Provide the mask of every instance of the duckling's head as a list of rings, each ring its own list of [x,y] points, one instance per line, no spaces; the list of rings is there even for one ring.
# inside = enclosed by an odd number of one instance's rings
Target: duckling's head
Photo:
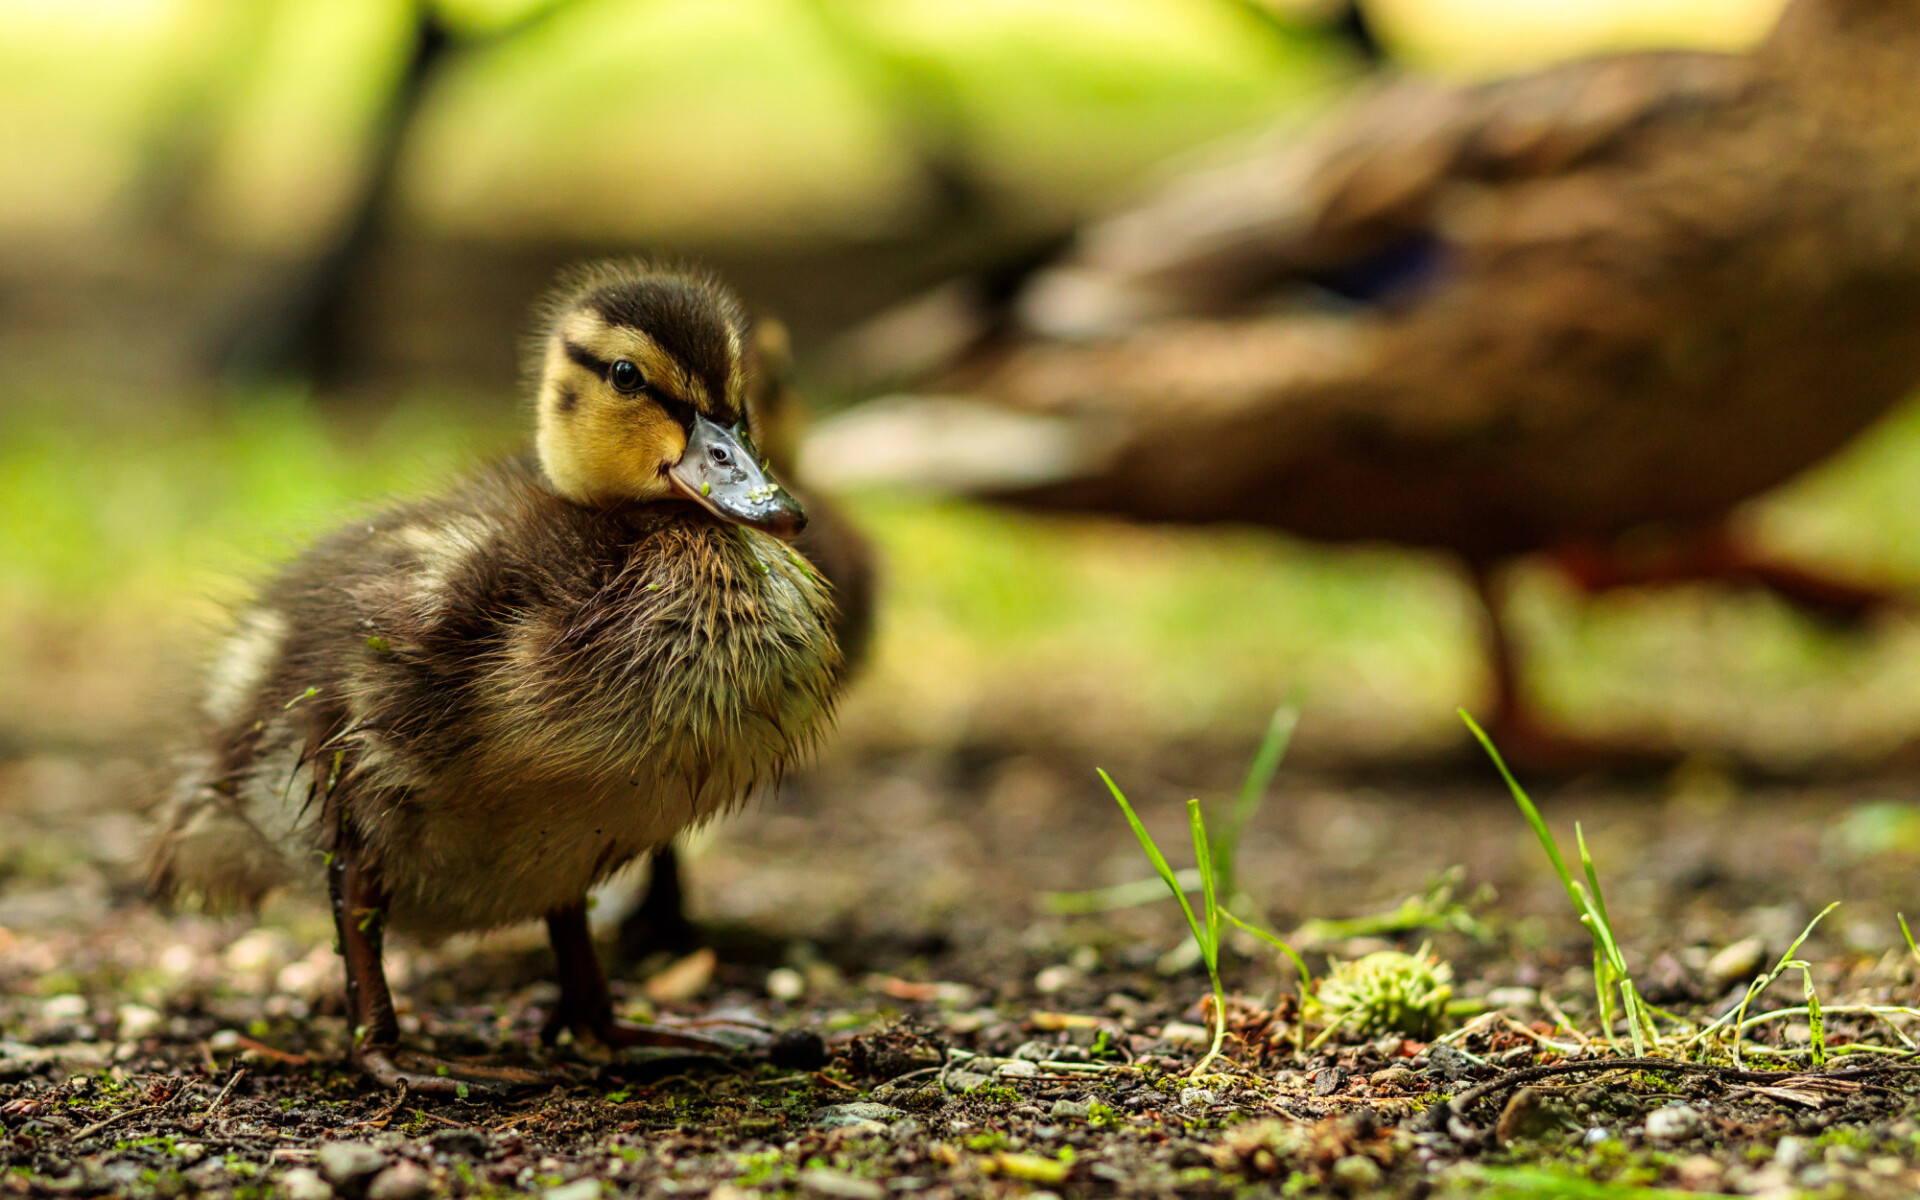
[[[559,494],[581,504],[687,500],[725,520],[788,538],[805,527],[805,511],[770,474],[748,434],[745,362],[751,332],[742,305],[722,284],[703,276],[625,262],[579,268],[565,276],[544,305],[544,319],[532,357],[537,384],[538,456],[545,475]]]

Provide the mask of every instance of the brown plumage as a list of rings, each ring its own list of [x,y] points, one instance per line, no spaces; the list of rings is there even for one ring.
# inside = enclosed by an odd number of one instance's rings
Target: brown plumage
[[[550,1025],[616,1043],[659,1039],[614,1021],[585,930],[586,892],[620,867],[773,781],[824,732],[842,669],[828,585],[786,544],[760,530],[797,534],[801,510],[763,471],[745,427],[744,322],[732,297],[711,280],[620,264],[573,275],[550,302],[537,345],[539,454],[486,469],[436,499],[397,505],[329,535],[264,589],[214,667],[206,707],[212,726],[200,765],[184,779],[154,850],[157,887],[249,902],[297,874],[328,875],[343,945],[360,1063],[380,1081],[438,1090],[520,1076],[421,1069],[400,1052],[379,964],[378,932],[386,923],[436,934],[545,917],[561,960],[562,998]]]
[[[805,421],[804,402],[786,380],[792,359],[784,326],[771,319],[756,322],[747,363],[747,405],[754,436],[776,475],[787,482],[805,504],[809,522],[792,544],[831,586],[835,607],[834,633],[847,677],[856,674],[865,660],[872,638],[877,577],[874,548],[844,511],[829,499],[796,483],[795,463]],[[687,913],[683,865],[671,844],[652,853],[646,886],[633,910],[622,921],[619,936],[620,953],[634,963],[658,950],[689,950],[701,940]]]
[[[1160,195],[1084,232],[1075,248],[1020,291],[997,339],[976,348],[933,389],[985,399],[1032,424],[1038,454],[972,490],[1028,506],[1113,512],[1162,521],[1248,521],[1327,541],[1384,540],[1457,552],[1482,572],[1508,557],[1653,526],[1707,539],[1735,504],[1782,482],[1847,443],[1920,380],[1920,0],[1794,0],[1774,32],[1752,55],[1642,54],[1574,63],[1528,77],[1464,89],[1406,80],[1372,90],[1319,130],[1177,182]],[[950,410],[843,425],[836,436],[885,445],[885,428],[944,430],[920,461],[895,459],[901,475],[936,474],[964,422]],[[1792,589],[1791,572],[1752,574]],[[964,486],[969,465],[946,464]]]

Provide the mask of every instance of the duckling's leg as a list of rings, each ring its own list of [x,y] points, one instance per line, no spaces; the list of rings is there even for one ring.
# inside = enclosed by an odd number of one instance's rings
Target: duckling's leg
[[[654,851],[651,857],[647,887],[639,904],[623,921],[619,930],[619,956],[628,963],[637,963],[651,953],[662,950],[681,952],[691,950],[699,944],[699,935],[686,915],[683,881],[676,849],[671,843]]]
[[[730,1053],[771,1041],[767,1031],[736,1022],[712,1022],[671,1028],[660,1025],[638,1025],[618,1020],[613,1015],[610,993],[590,936],[584,900],[552,911],[545,919],[556,958],[560,999],[542,1027],[542,1039],[550,1045],[563,1029],[610,1047],[643,1046],[675,1047],[706,1052]],[[713,1033],[695,1031],[709,1028]]]
[[[499,1092],[518,1087],[542,1086],[555,1082],[557,1077],[523,1069],[454,1062],[400,1048],[399,1029],[382,962],[384,926],[389,899],[374,873],[358,861],[358,848],[345,844],[336,850],[329,867],[329,886],[340,951],[345,965],[347,1009],[354,1040],[354,1062],[365,1074],[383,1087],[405,1086],[414,1093],[463,1096],[471,1092]]]

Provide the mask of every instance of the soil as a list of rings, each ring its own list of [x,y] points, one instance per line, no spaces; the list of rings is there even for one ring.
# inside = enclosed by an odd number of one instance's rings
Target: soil
[[[1769,1021],[1743,1075],[1592,1066],[1610,1052],[1598,1037],[1590,945],[1511,801],[1475,766],[1387,776],[1285,771],[1240,849],[1240,880],[1276,928],[1390,910],[1457,866],[1447,927],[1301,937],[1309,966],[1427,942],[1453,968],[1456,1013],[1443,1036],[1375,1032],[1310,1044],[1325,1023],[1303,1018],[1294,970],[1254,942],[1228,939],[1226,1054],[1197,1077],[1210,1012],[1205,971],[1179,960],[1182,920],[1170,902],[1083,916],[1049,915],[1044,891],[1112,885],[1148,875],[1147,863],[1087,764],[1003,749],[892,753],[870,748],[842,753],[695,844],[687,869],[708,950],[628,964],[615,987],[628,1016],[752,1018],[786,1034],[772,1056],[610,1056],[583,1045],[541,1049],[536,1033],[554,995],[546,952],[532,929],[390,951],[410,1045],[565,1070],[560,1083],[513,1097],[434,1100],[377,1089],[352,1072],[324,909],[311,894],[281,898],[257,918],[158,913],[141,900],[134,800],[149,790],[142,768],[98,752],[24,754],[0,766],[0,1019],[0,1189],[17,1196],[260,1196],[400,1200],[436,1195],[885,1197],[1181,1195],[1640,1195],[1643,1189],[1907,1197],[1920,1190],[1920,1076],[1901,1055],[1842,1050],[1851,1042],[1902,1050],[1915,1022],[1844,1011],[1853,1004],[1913,1005],[1917,967],[1895,923],[1920,859],[1920,783],[1905,778],[1751,782],[1696,762],[1667,777],[1558,783],[1536,796],[1569,847],[1580,819],[1631,967],[1651,1002],[1679,1015],[1722,1012],[1827,902],[1844,902],[1800,950],[1825,1006],[1826,1063],[1813,1067],[1806,1020]],[[1239,754],[1161,752],[1114,770],[1176,865],[1189,861],[1183,799],[1229,794]],[[1754,1014],[1803,1003],[1797,972],[1754,1002]],[[630,889],[610,888],[596,912],[608,946]],[[1515,1076],[1541,1064],[1582,1065],[1578,1073]]]

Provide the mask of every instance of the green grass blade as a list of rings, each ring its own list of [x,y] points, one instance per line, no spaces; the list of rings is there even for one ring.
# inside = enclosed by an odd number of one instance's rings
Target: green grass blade
[[[1228,921],[1245,931],[1269,943],[1284,953],[1294,964],[1300,975],[1303,987],[1312,983],[1312,976],[1303,959],[1288,943],[1272,932],[1243,920],[1228,910],[1223,909],[1221,915]]]
[[[1085,915],[1136,907],[1167,898],[1164,881],[1158,878],[1146,878],[1104,888],[1083,891],[1042,893],[1038,899],[1041,910],[1054,915]],[[1201,890],[1202,885],[1199,872],[1192,868],[1175,871],[1176,881],[1183,891],[1191,893]]]
[[[1272,715],[1262,742],[1251,763],[1235,802],[1227,833],[1236,839],[1256,811],[1286,754],[1300,717],[1298,707],[1290,703],[1279,706]]]
[[[1791,944],[1770,976],[1769,982],[1786,971],[1800,948],[1823,919],[1840,906],[1840,902],[1836,901],[1831,903],[1815,916]]]
[[[1200,1075],[1221,1052],[1226,1031],[1225,995],[1218,968],[1221,908],[1210,844],[1200,803],[1196,798],[1188,801],[1191,834],[1203,887],[1204,936],[1197,927],[1196,933],[1208,970],[1214,1001],[1214,1030],[1209,1050],[1189,1073],[1195,1076]]]
[[[1613,987],[1612,968],[1605,955],[1600,943],[1596,937],[1593,944],[1594,969],[1597,1009],[1602,1032],[1610,1048],[1617,1050],[1617,1043],[1613,1031],[1614,1018],[1613,1005]]]
[[[1597,918],[1606,931],[1610,942],[1614,941],[1607,909],[1595,866],[1585,839],[1581,822],[1575,821],[1575,827],[1577,846]]]
[[[1819,1067],[1824,1065],[1827,1057],[1825,1040],[1823,1015],[1810,967],[1804,965],[1800,968],[1803,978],[1803,989],[1809,1020],[1812,1065]]]
[[[1905,941],[1910,953],[1916,960],[1920,962],[1920,947],[1916,946],[1914,938],[1902,913],[1896,913],[1897,918]]]
[[[1219,946],[1220,905],[1213,860],[1200,802],[1196,798],[1188,801],[1191,832],[1201,879],[1204,917],[1202,923],[1207,932],[1201,946],[1210,970],[1217,970]]]
[[[1121,808],[1137,839],[1161,878],[1178,901],[1194,936],[1204,947],[1204,935],[1176,875],[1157,846],[1123,793],[1105,771],[1097,768],[1098,773]]]
[[[1576,884],[1559,851],[1551,833],[1535,805],[1513,775],[1490,738],[1463,708],[1457,712],[1492,760],[1546,853],[1577,912],[1583,908],[1576,894]]]
[[[1262,741],[1250,764],[1225,826],[1213,847],[1219,889],[1230,902],[1237,892],[1237,850],[1245,830],[1255,815],[1288,749],[1300,715],[1297,706],[1283,703],[1272,714]]]

